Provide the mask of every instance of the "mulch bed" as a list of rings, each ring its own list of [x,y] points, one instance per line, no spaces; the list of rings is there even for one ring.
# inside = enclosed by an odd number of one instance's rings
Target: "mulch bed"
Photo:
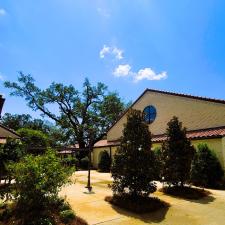
[[[197,200],[208,196],[212,193],[208,191],[203,189],[186,186],[182,187],[178,186],[173,186],[169,187],[164,187],[158,190],[164,193],[169,195],[186,199]]]
[[[113,196],[107,196],[105,197],[105,201],[109,202],[111,204],[130,211],[132,212],[141,214],[142,213],[152,212],[163,208],[168,208],[169,206],[169,204],[157,198],[153,197],[143,197],[141,196],[137,197],[133,197],[129,195],[125,195],[121,196],[119,195],[115,195]]]
[[[2,214],[4,210],[11,209],[12,211],[8,216],[4,218],[5,217],[0,216],[0,225],[4,224],[5,225],[21,225],[21,223],[24,224],[21,219],[17,218],[16,214],[14,210],[15,210],[13,205],[2,205],[0,208],[0,214]],[[49,217],[53,220],[55,225],[88,225],[88,224],[85,220],[78,216],[77,216],[72,220],[68,223],[67,224],[63,223],[61,219],[60,218],[59,211],[57,210],[55,210]],[[29,221],[29,220],[30,219],[26,220]],[[29,225],[29,222],[28,223]]]

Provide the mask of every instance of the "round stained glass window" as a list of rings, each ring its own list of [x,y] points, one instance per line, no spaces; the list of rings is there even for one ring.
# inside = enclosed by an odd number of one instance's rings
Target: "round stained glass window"
[[[153,106],[152,105],[145,107],[145,108],[143,112],[144,112],[144,117],[145,123],[146,121],[149,125],[150,124],[155,120],[156,116],[156,108]]]

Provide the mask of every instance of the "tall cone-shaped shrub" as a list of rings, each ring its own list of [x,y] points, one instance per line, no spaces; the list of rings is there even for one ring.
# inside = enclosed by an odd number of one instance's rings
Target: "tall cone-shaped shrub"
[[[143,115],[141,111],[131,109],[128,112],[127,118],[127,122],[124,126],[123,135],[121,141],[121,146],[117,150],[115,154],[111,172],[114,180],[113,183],[112,188],[114,195],[128,194],[132,196],[147,196],[152,193],[156,190],[156,184],[152,181],[155,179],[156,175],[154,155],[153,151],[151,151],[151,135],[148,129],[148,125],[144,122]]]
[[[189,180],[190,176],[191,163],[195,152],[194,148],[191,144],[186,135],[186,129],[182,127],[182,123],[178,119],[177,117],[173,117],[168,124],[167,132],[166,130],[167,139],[162,146],[162,176],[163,180],[169,184],[169,185],[182,186]]]

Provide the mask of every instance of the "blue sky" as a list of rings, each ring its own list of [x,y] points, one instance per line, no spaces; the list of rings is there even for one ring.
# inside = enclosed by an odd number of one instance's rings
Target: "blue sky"
[[[72,84],[80,90],[84,78],[88,77],[93,84],[100,81],[106,84],[110,90],[118,92],[126,101],[135,99],[147,88],[151,88],[217,98],[225,99],[225,1],[221,0],[194,1],[186,0],[101,0],[32,0],[0,0],[0,93],[4,94],[6,98],[3,112],[18,113],[30,113],[34,115],[21,98],[9,97],[9,91],[3,87],[3,80],[16,80],[18,71],[32,74],[39,86],[45,88],[53,81]]]

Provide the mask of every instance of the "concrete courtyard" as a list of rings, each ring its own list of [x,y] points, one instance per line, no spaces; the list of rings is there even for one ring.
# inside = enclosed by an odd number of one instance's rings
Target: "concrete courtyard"
[[[116,224],[121,225],[157,224],[168,225],[225,225],[225,191],[211,190],[212,195],[198,201],[190,200],[186,200],[165,195],[159,192],[153,194],[172,205],[167,209],[156,211],[156,212],[139,215],[128,212],[117,207],[112,206],[108,203],[104,201],[105,196],[112,195],[111,189],[108,186],[112,181],[109,173],[99,173],[95,171],[91,171],[91,180],[94,194],[87,194],[85,188],[87,181],[87,171],[79,171],[74,174],[73,179],[76,183],[64,187],[60,194],[61,196],[65,196],[78,216],[83,218],[91,225],[97,224],[106,225],[112,225]]]

